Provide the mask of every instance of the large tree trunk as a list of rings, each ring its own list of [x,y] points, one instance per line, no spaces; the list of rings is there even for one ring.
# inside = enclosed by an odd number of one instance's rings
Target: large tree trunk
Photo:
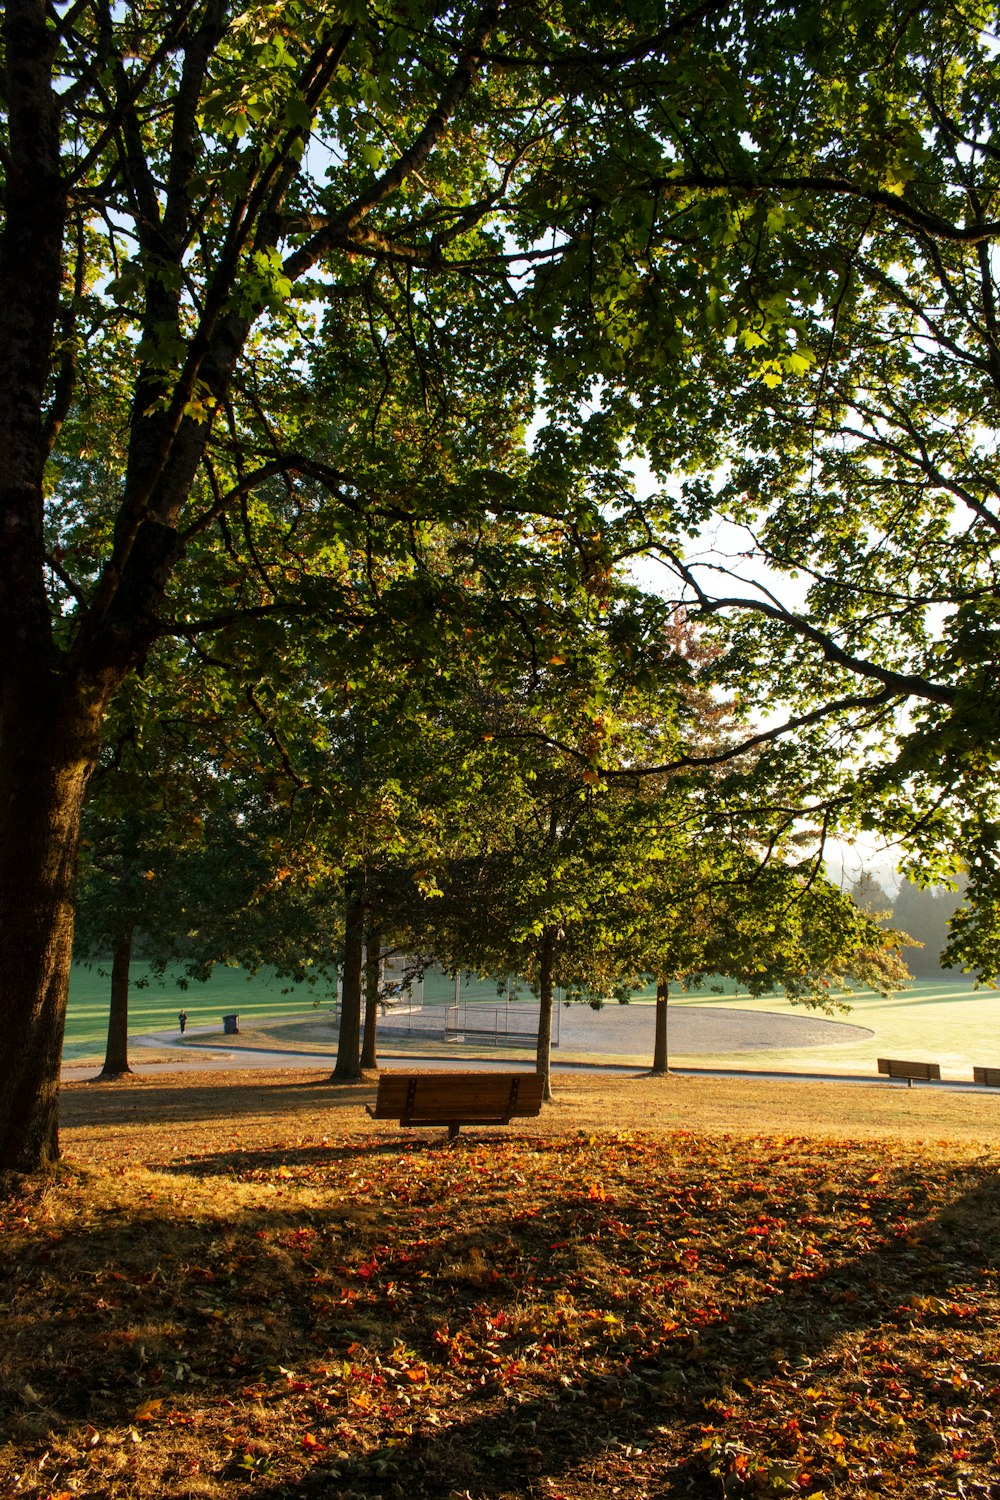
[[[365,909],[365,882],[363,871],[355,871],[348,877],[345,922],[345,945],[341,992],[337,1059],[332,1077],[333,1081],[357,1081],[360,1077],[360,1047]]]
[[[361,1057],[361,1070],[377,1070],[377,1038],[378,1010],[381,993],[381,958],[382,936],[379,926],[373,926],[368,929],[366,943],[364,1035]]]
[[[6,65],[2,85],[9,130],[5,167],[3,234],[0,247],[0,659],[0,1170],[33,1170],[57,1157],[57,1092],[72,935],[71,891],[86,766],[58,753],[52,699],[60,691],[45,587],[42,488],[47,446],[42,416],[62,274],[62,235],[66,206],[60,175],[57,103],[50,79],[55,40],[48,28],[44,4],[7,4],[4,22]]]
[[[74,878],[84,788],[96,746],[96,726],[59,724],[50,700],[60,692],[58,683],[38,683],[37,688],[47,687],[51,699],[25,704],[7,680],[0,719],[0,1037],[0,1171],[32,1171],[52,1163],[58,1156],[57,1098],[72,946]]]
[[[556,929],[547,926],[541,936],[539,954],[539,1019],[536,1052],[536,1072],[543,1078],[543,1096],[546,1101],[551,1101],[553,1097],[551,1081],[551,1042],[554,987],[554,972],[556,948]]]
[[[651,1071],[653,1075],[664,1075],[668,1073],[668,1018],[669,980],[661,979],[657,981],[655,1015],[654,1056]]]
[[[113,956],[109,1018],[105,1061],[98,1080],[114,1080],[132,1072],[128,1059],[128,1018],[130,969],[133,939],[133,930],[130,926],[126,933],[120,936],[116,944]]]

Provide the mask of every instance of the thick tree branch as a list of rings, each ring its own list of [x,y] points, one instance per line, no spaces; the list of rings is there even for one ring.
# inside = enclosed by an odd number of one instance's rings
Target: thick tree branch
[[[789,735],[846,711],[859,710],[885,710],[900,705],[903,700],[899,694],[887,688],[876,694],[848,695],[832,700],[806,714],[791,717],[782,723],[746,736],[710,755],[683,754],[669,761],[618,768],[595,765],[592,757],[573,745],[538,730],[497,731],[496,739],[542,743],[552,747],[582,767],[597,770],[602,780],[627,780],[692,770],[706,770],[728,764],[754,752],[762,746],[785,738]]]
[[[10,164],[6,184],[4,221],[0,238],[0,452],[3,462],[0,486],[0,636],[4,651],[24,658],[26,651],[36,667],[52,647],[51,623],[44,581],[42,482],[48,450],[42,415],[59,310],[66,203],[61,177],[60,107],[51,76],[55,39],[46,27],[45,7],[36,0],[8,0],[3,28],[5,70],[2,81],[8,126]]]
[[[78,216],[75,224],[76,244],[72,291],[60,321],[60,344],[58,352],[58,366],[52,398],[46,418],[44,440],[47,452],[51,453],[63,424],[70,410],[76,386],[77,370],[77,311],[85,292],[87,263],[83,218]]]

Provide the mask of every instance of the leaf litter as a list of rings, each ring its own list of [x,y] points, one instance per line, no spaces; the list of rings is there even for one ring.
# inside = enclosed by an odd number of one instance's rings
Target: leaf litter
[[[43,1184],[24,1184],[1,1202],[0,1494],[40,1500],[132,1496],[307,1496],[586,1500],[602,1497],[1000,1496],[993,1414],[1000,1398],[1000,1183],[995,1156],[955,1145],[708,1133],[688,1129],[473,1133],[448,1147],[433,1135],[384,1131],[323,1137],[273,1130],[271,1137],[212,1124],[177,1148],[175,1130],[143,1131],[144,1161],[126,1160],[99,1130]]]

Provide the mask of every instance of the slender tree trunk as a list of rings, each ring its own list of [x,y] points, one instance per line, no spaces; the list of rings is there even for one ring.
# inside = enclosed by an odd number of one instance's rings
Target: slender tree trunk
[[[130,926],[126,933],[120,936],[116,944],[113,956],[109,1018],[105,1062],[97,1081],[116,1079],[132,1072],[128,1059],[128,1017],[130,969],[133,940],[133,930]]]
[[[342,975],[337,1059],[332,1078],[334,1082],[360,1080],[360,1047],[365,909],[365,883],[363,871],[354,871],[348,877],[346,895],[344,966]]]
[[[655,1010],[655,1029],[653,1063],[651,1071],[653,1075],[664,1075],[669,1072],[668,1061],[668,1018],[669,980],[660,978],[657,982]]]
[[[543,1077],[543,1096],[546,1101],[551,1101],[553,1097],[551,1081],[551,1043],[556,945],[556,930],[552,927],[546,927],[541,936],[539,954],[539,1017],[536,1056],[536,1072]]]
[[[364,1035],[361,1057],[361,1070],[376,1070],[378,1066],[377,1059],[377,1031],[379,1002],[381,991],[381,959],[382,935],[379,926],[372,926],[368,929],[366,943]]]

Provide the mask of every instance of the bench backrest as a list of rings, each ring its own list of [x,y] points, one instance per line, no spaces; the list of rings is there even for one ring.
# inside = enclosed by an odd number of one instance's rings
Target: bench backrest
[[[941,1078],[940,1065],[932,1062],[879,1058],[877,1064],[879,1073],[884,1074],[890,1077],[929,1080]]]
[[[468,1123],[504,1122],[515,1116],[523,1117],[539,1115],[543,1093],[543,1078],[534,1072],[409,1074],[391,1072],[380,1075],[374,1118],[393,1118],[405,1123],[447,1124],[453,1121]]]
[[[991,1087],[1000,1087],[1000,1067],[981,1066],[974,1066],[973,1071],[974,1083]]]

